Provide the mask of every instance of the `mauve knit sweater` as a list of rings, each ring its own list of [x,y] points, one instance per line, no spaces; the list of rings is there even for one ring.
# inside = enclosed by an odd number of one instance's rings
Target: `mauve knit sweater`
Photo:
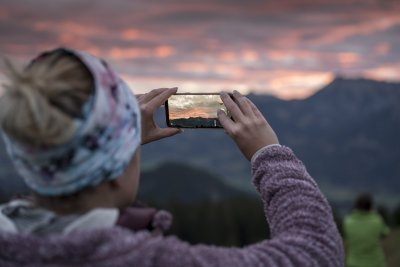
[[[221,266],[225,267],[262,266],[301,266],[337,267],[344,265],[344,256],[341,239],[334,222],[330,206],[315,182],[307,172],[302,162],[298,160],[290,149],[285,147],[271,147],[263,151],[255,160],[252,166],[253,184],[261,195],[271,231],[271,239],[241,248],[233,248],[204,245],[191,245],[174,237],[157,236],[147,231],[134,232],[120,227],[113,227],[108,229],[84,231],[67,235],[55,235],[44,237],[0,232],[0,267],[29,266],[75,266],[96,267],[109,266],[115,267],[138,266],[142,267],[159,266],[188,266]]]

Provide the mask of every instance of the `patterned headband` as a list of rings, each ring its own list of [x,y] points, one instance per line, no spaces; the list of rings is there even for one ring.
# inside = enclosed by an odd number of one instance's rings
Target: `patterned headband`
[[[39,194],[47,196],[56,196],[73,194],[87,187],[96,185],[103,181],[115,179],[123,173],[141,142],[140,110],[137,100],[128,86],[104,61],[84,52],[70,49],[61,48],[49,53],[60,50],[74,56],[80,60],[91,73],[94,83],[94,92],[85,103],[82,109],[82,116],[74,120],[75,132],[72,138],[65,144],[49,147],[34,147],[19,143],[3,133],[3,137],[5,141],[7,150],[17,170],[31,189]],[[39,56],[36,60],[41,60]]]

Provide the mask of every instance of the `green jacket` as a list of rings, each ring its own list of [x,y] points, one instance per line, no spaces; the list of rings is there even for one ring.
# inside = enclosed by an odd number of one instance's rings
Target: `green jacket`
[[[380,242],[381,238],[385,236],[389,233],[389,229],[385,224],[380,215],[375,212],[369,212],[354,210],[351,214],[346,217],[344,221],[344,233],[346,253],[346,263],[348,267],[385,267],[385,260],[382,248],[381,249]]]

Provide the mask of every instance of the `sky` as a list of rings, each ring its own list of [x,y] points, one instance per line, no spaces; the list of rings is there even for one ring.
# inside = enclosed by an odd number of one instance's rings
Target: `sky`
[[[108,61],[127,81],[136,93],[144,93],[159,87],[179,87],[179,92],[213,92],[237,90],[244,93],[272,94],[285,99],[305,98],[328,83],[337,75],[348,77],[362,77],[390,81],[400,81],[400,0],[394,0],[184,0],[98,0],[94,1],[72,0],[0,0],[0,55],[5,56],[22,66],[39,52],[62,46],[85,50]]]
[[[169,118],[173,120],[181,118],[194,118],[198,117],[205,118],[217,118],[217,112],[220,108],[226,111],[226,109],[219,95],[172,95],[168,100]]]

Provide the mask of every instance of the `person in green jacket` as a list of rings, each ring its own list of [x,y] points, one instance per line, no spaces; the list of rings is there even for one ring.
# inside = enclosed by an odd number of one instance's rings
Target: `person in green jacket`
[[[386,266],[385,261],[385,257],[380,242],[382,238],[389,234],[389,229],[382,218],[373,208],[373,201],[371,195],[364,192],[363,194],[359,195],[355,202],[353,211],[349,215],[345,217],[343,226],[344,234],[344,239],[346,254],[346,263],[347,267],[382,267]]]

